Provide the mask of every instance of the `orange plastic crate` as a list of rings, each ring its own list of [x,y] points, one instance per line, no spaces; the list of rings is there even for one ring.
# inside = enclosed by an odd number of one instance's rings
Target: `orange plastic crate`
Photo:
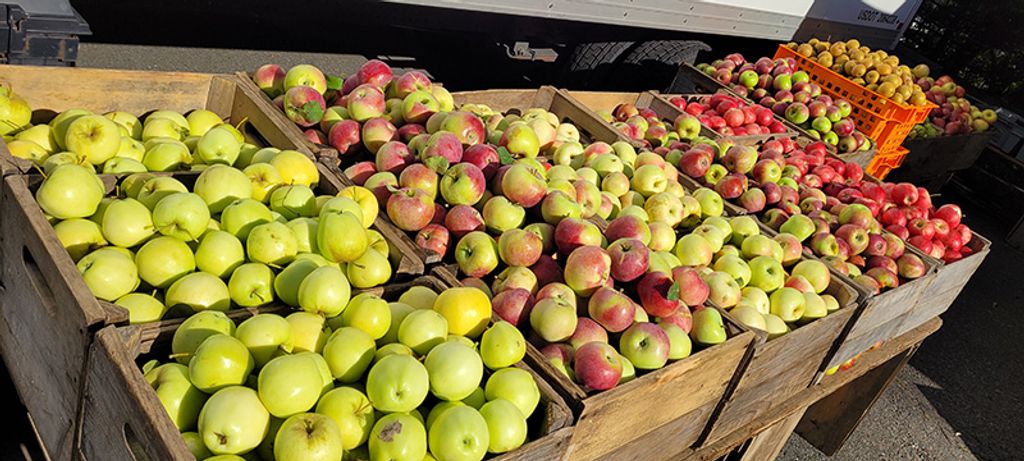
[[[909,150],[900,146],[894,151],[884,153],[880,151],[874,157],[866,170],[867,173],[879,179],[883,179],[894,169],[898,168],[902,163],[908,154]]]
[[[862,86],[780,44],[774,58],[792,58],[797,64],[797,69],[807,72],[811,80],[821,86],[823,92],[835,98],[847,99],[853,107],[851,115],[858,129],[877,143],[879,151],[895,152],[915,125],[926,120],[931,110],[938,107],[930,102],[924,106],[919,106],[900,104]]]

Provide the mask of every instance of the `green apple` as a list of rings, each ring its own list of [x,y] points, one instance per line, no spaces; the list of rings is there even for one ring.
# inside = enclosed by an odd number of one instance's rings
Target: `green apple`
[[[254,164],[265,163],[270,164],[270,162],[275,156],[281,152],[281,150],[277,148],[271,147],[266,147],[261,149],[254,153],[250,162],[250,165]]]
[[[48,125],[35,125],[18,132],[14,137],[14,141],[21,141],[31,142],[40,148],[47,155],[58,151],[59,147],[54,136],[53,129]],[[8,141],[8,149],[10,145],[13,141]]]
[[[140,282],[137,269],[132,257],[111,247],[104,247],[90,253],[79,260],[76,267],[82,275],[86,284],[94,296],[105,301],[111,302],[135,290]]]
[[[465,406],[465,403],[458,401],[444,401],[442,400],[431,408],[425,421],[425,426],[428,428],[432,427],[437,418],[446,411],[457,406]]]
[[[806,305],[806,300],[801,292],[793,288],[787,287],[782,287],[770,294],[771,314],[775,315],[787,322],[794,322],[800,319],[803,315]]]
[[[64,142],[67,150],[87,159],[92,165],[100,165],[115,155],[120,146],[121,132],[117,124],[109,119],[99,115],[86,115],[77,118],[68,125]]]
[[[204,109],[197,109],[190,112],[185,118],[188,123],[190,136],[202,136],[216,126],[225,122],[214,112]]]
[[[238,158],[241,148],[241,143],[235,138],[234,134],[224,128],[218,127],[209,130],[201,136],[197,143],[194,151],[196,159],[200,162],[206,164],[216,164],[233,165]]]
[[[427,453],[427,433],[422,422],[411,415],[406,413],[391,413],[380,418],[374,425],[368,441],[370,455],[370,459],[375,460],[404,461],[422,461],[426,459]]]
[[[214,456],[205,445],[200,435],[196,432],[183,432],[181,435],[190,451],[196,458],[205,460]]]
[[[181,431],[187,431],[195,429],[202,408],[208,396],[191,384],[188,367],[177,363],[167,363],[154,368],[145,373],[145,379],[154,390],[158,398],[177,428]]]
[[[318,215],[321,216],[326,213],[343,213],[347,212],[352,214],[359,218],[360,223],[364,223],[363,212],[363,208],[353,199],[346,197],[332,197],[326,196],[327,198],[318,208]]]
[[[540,400],[540,394],[538,386],[532,374],[522,369],[509,367],[496,371],[488,378],[484,388],[486,398],[489,402],[498,399],[506,399],[514,404],[527,419],[532,415]]]
[[[193,158],[186,145],[180,142],[173,143],[155,143],[146,148],[142,161],[143,165],[150,171],[164,171],[162,172],[174,171],[185,168],[192,164]]]
[[[293,260],[298,251],[298,243],[294,235],[287,225],[276,221],[254,226],[246,239],[246,249],[248,257],[251,261],[263,263],[269,265],[281,265],[286,264]]]
[[[390,328],[392,317],[387,301],[376,295],[369,293],[362,293],[352,298],[340,316],[341,320],[341,326],[353,327],[363,331],[375,340],[382,338]]]
[[[64,149],[65,145],[67,129],[72,122],[78,118],[88,115],[92,115],[92,112],[82,109],[69,109],[59,114],[48,123],[53,132],[54,138],[60,148]]]
[[[140,165],[144,168],[143,171],[147,171],[143,162],[146,150],[143,143],[135,139],[122,135],[119,148],[115,155],[115,159],[119,157],[136,161]]]
[[[153,322],[159,321],[167,311],[167,307],[160,301],[156,298],[150,295],[142,293],[130,293],[117,299],[115,304],[125,308],[129,313],[129,324],[135,324]]]
[[[299,285],[298,294],[298,305],[307,312],[320,314],[326,317],[334,317],[340,314],[345,308],[350,300],[351,288],[347,278],[339,268],[332,266],[323,266],[315,269],[306,276]]]
[[[805,308],[800,320],[801,322],[806,323],[826,316],[829,312],[824,299],[816,293],[803,293],[805,300]]]
[[[665,331],[669,338],[670,343],[670,347],[668,356],[669,360],[680,360],[689,356],[692,351],[692,342],[688,334],[680,328],[677,324],[667,321],[662,321],[656,325]]]
[[[286,224],[295,236],[298,246],[298,253],[318,253],[318,249],[316,245],[316,231],[318,220],[315,218],[296,218],[286,223]]]
[[[260,400],[256,391],[242,386],[231,386],[220,390],[208,399],[201,412],[198,423],[198,431],[209,450],[216,454],[244,454],[259,446],[269,430],[270,415]]]
[[[451,408],[439,415],[428,432],[430,452],[440,459],[456,461],[478,461],[483,459],[487,452],[490,445],[489,428],[485,419],[476,409],[463,405]]]
[[[174,332],[172,340],[172,357],[180,363],[187,364],[195,351],[204,340],[215,334],[233,335],[236,330],[235,324],[224,312],[216,311],[203,311],[186,318]]]
[[[261,263],[247,263],[238,267],[232,272],[228,284],[228,290],[232,302],[241,307],[255,307],[265,305],[273,301],[273,287],[274,275],[270,267]]]
[[[292,348],[295,353],[305,351],[314,352],[319,354],[322,350],[331,332],[330,328],[326,326],[325,320],[323,316],[307,312],[294,312],[286,317],[292,328]]]
[[[202,171],[196,180],[193,191],[200,196],[208,206],[212,214],[220,213],[223,209],[236,200],[251,198],[253,186],[250,180],[241,170],[225,165],[213,165]]]
[[[165,176],[153,177],[146,179],[146,176],[135,176],[143,181],[141,186],[135,194],[135,198],[141,203],[151,210],[155,208],[156,204],[163,198],[174,193],[181,192],[188,192],[186,186],[176,179],[169,176]],[[122,187],[127,189],[127,195],[131,198],[134,187],[129,181],[130,177],[122,183]]]
[[[149,209],[137,200],[128,198],[119,200],[115,200],[109,204],[105,212],[101,226],[105,239],[113,245],[128,248],[138,245],[146,240],[154,234],[154,223]]]
[[[229,232],[240,240],[245,241],[253,228],[259,225],[274,221],[271,211],[266,205],[254,199],[244,199],[233,202],[225,207],[221,214],[220,221],[225,231]]]
[[[525,209],[521,206],[510,201],[502,195],[497,195],[485,201],[483,208],[482,214],[487,229],[493,232],[500,233],[506,230],[520,227],[523,223],[525,218]]]
[[[334,379],[346,384],[358,382],[372,363],[376,350],[373,338],[360,329],[352,327],[342,327],[332,333],[323,349],[323,355],[329,366]]]
[[[483,363],[479,354],[473,347],[459,342],[447,341],[433,348],[428,354],[424,363],[429,374],[431,393],[442,400],[451,401],[461,400],[467,397],[480,385],[483,375]]]
[[[233,335],[247,347],[253,357],[255,368],[260,369],[275,356],[279,351],[290,352],[292,348],[292,330],[291,325],[285,318],[275,314],[264,313],[255,315],[239,324]]]
[[[205,231],[210,220],[210,212],[202,198],[195,194],[189,193],[174,193],[163,198],[157,203],[152,212],[152,225],[163,235],[174,237],[186,241],[196,241]],[[140,208],[146,208],[139,203]]]
[[[407,290],[399,297],[398,302],[407,304],[417,309],[432,309],[439,294],[429,287],[418,285],[411,287]]]
[[[753,286],[749,286],[741,289],[741,301],[736,305],[746,305],[754,308],[762,314],[770,314],[770,301],[767,294],[763,289]]]
[[[107,245],[108,243],[104,237],[101,228],[97,223],[87,219],[81,218],[73,218],[61,221],[54,226],[53,229],[58,239],[68,252],[73,261],[77,261],[90,252]]]
[[[764,314],[764,318],[766,330],[768,334],[768,339],[773,339],[783,335],[790,331],[789,327],[786,322],[779,317],[772,314]]]
[[[235,270],[245,262],[245,251],[240,240],[230,233],[222,230],[212,230],[205,233],[199,242],[194,254],[196,267],[200,270],[224,278],[230,277]]]
[[[489,434],[489,440],[488,453],[503,453],[511,451],[519,447],[525,443],[528,435],[528,425],[526,419],[516,405],[507,400],[499,398],[486,403],[479,410],[480,415],[484,418]]]
[[[374,363],[378,362],[386,356],[398,354],[403,355],[414,356],[415,354],[411,348],[400,343],[388,343],[378,348],[374,356]]]
[[[726,255],[718,258],[713,267],[715,271],[720,271],[729,274],[737,283],[741,288],[745,287],[750,281],[752,272],[746,261],[737,255]]]
[[[284,418],[308,411],[314,407],[320,396],[324,383],[317,364],[309,355],[283,355],[272,359],[263,366],[258,375],[258,394],[265,408],[275,417]]]
[[[764,331],[767,331],[767,327],[763,313],[758,312],[756,308],[752,306],[744,306],[738,305],[729,312],[738,321],[749,327]]]
[[[302,259],[297,259],[284,268],[274,279],[274,291],[279,299],[286,304],[290,306],[299,306],[298,293],[300,285],[307,275],[323,265],[311,259],[304,258]]]
[[[693,326],[690,334],[692,339],[698,343],[704,345],[711,345],[723,343],[727,338],[721,314],[715,308],[703,308],[693,312]]]
[[[244,168],[243,172],[250,180],[252,184],[252,199],[265,203],[269,202],[270,196],[273,190],[283,184],[283,180],[279,172],[273,166],[268,163],[255,163]]]
[[[252,357],[245,345],[233,336],[217,333],[206,338],[196,349],[188,363],[190,381],[201,391],[211,394],[226,387],[243,384],[254,366]]]
[[[317,247],[321,255],[333,262],[352,262],[360,258],[366,251],[369,245],[369,240],[360,218],[351,213],[339,213],[329,212],[321,214],[317,227]]]
[[[522,334],[516,327],[505,321],[497,321],[482,334],[479,350],[483,362],[489,369],[494,370],[511,366],[522,360],[526,352],[526,342]]]
[[[401,322],[397,334],[398,341],[414,350],[419,355],[425,355],[434,347],[444,342],[448,333],[448,323],[444,316],[434,310],[415,310],[407,315]]]
[[[370,288],[382,285],[388,282],[391,278],[392,272],[390,263],[386,255],[380,253],[376,250],[368,248],[360,257],[346,264],[346,275],[353,286],[357,288]]]
[[[421,405],[428,394],[430,386],[428,371],[419,361],[412,357],[403,355],[388,355],[372,366],[366,378],[366,388],[368,397],[376,409],[386,413],[409,412]]]
[[[368,398],[364,393],[352,387],[344,386],[332,390],[323,395],[317,404],[315,412],[330,417],[339,427],[342,438],[342,447],[346,450],[351,450],[367,442],[376,419],[373,407]]]
[[[344,451],[341,432],[334,420],[327,416],[315,413],[295,414],[286,419],[275,436],[274,449],[274,456],[276,461],[333,461],[340,460]]]
[[[749,261],[749,266],[751,274],[749,282],[750,287],[759,289],[764,293],[771,292],[784,285],[786,274],[781,262],[769,256],[758,256]]]
[[[272,210],[277,212],[284,216],[287,221],[298,217],[312,217],[316,216],[316,205],[315,194],[312,189],[307,186],[301,185],[283,185],[276,188],[270,193],[269,200],[269,205]]]
[[[143,172],[147,171],[145,165],[140,162],[133,159],[118,157],[113,157],[104,162],[101,170],[103,174],[121,174]]]
[[[391,321],[388,330],[385,335],[378,339],[378,344],[385,344],[398,343],[398,334],[401,324],[408,315],[418,309],[401,302],[388,303],[389,310],[391,315]]]
[[[170,309],[182,305],[189,307],[194,311],[212,310],[225,311],[231,307],[231,300],[229,290],[225,282],[216,276],[202,272],[194,272],[180,278],[170,285],[165,294],[165,302]]]

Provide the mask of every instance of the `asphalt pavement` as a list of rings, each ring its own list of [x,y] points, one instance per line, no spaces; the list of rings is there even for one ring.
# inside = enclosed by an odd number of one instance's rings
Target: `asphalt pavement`
[[[944,326],[925,343],[871,410],[843,448],[832,458],[827,457],[798,436],[793,436],[782,453],[781,460],[927,460],[1022,459],[1024,447],[1020,434],[1024,432],[1021,386],[1024,376],[1020,331],[1024,328],[1024,321],[1019,311],[1024,295],[1024,280],[1020,271],[1024,254],[1007,246],[1002,239],[1015,218],[991,215],[982,208],[968,204],[965,198],[947,192],[948,196],[935,197],[936,204],[948,199],[965,205],[966,221],[977,231],[993,240],[991,253],[955,303],[943,317]],[[229,72],[254,69],[268,61],[286,66],[302,63],[313,64],[345,76],[367,59],[359,56],[333,54],[136,46],[82,43],[79,59],[79,66],[210,72]]]

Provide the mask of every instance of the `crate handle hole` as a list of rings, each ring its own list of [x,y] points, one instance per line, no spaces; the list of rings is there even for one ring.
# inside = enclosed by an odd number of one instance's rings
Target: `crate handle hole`
[[[126,446],[131,457],[135,461],[153,461],[146,453],[143,445],[129,424],[125,423],[122,428],[122,430]]]
[[[28,274],[28,279],[33,288],[40,298],[44,309],[51,318],[57,318],[55,298],[44,278],[42,273],[28,247],[22,246],[22,261],[24,268],[24,273]]]

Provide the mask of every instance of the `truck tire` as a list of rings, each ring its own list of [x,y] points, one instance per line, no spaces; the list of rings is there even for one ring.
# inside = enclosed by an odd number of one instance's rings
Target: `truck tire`
[[[621,57],[633,46],[635,42],[593,42],[578,45],[569,57],[558,84],[576,89],[592,89],[596,83],[604,80]]]
[[[621,61],[611,76],[610,81],[617,87],[629,91],[641,91],[655,89],[664,91],[670,86],[680,65],[684,63],[693,64],[699,52],[712,50],[708,45],[700,41],[680,40],[666,40],[664,41],[649,41],[643,42],[634,47]]]

